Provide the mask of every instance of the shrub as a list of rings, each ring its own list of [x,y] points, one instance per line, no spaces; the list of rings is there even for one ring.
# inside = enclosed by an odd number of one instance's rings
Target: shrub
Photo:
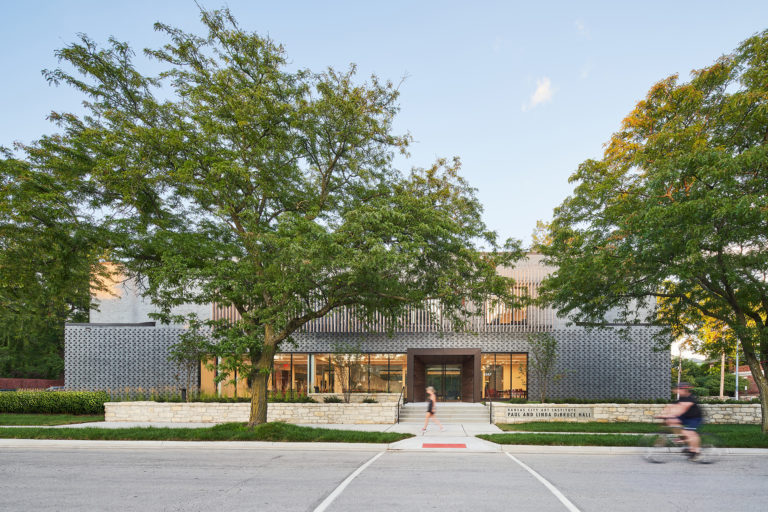
[[[51,414],[72,414],[76,415],[93,414],[104,414],[104,403],[110,401],[109,395],[103,391],[31,391],[0,392],[0,413]]]
[[[343,403],[343,401],[340,397],[333,395],[332,396],[328,396],[324,397],[324,403]]]
[[[369,403],[369,404],[373,403],[377,403],[379,402],[375,399],[369,397],[362,400],[362,403]]]
[[[527,399],[525,398],[510,398],[508,401],[508,403],[513,404],[523,404],[527,403]]]

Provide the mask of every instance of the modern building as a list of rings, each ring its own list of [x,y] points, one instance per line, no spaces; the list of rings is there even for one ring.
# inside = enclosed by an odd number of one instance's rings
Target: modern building
[[[451,332],[440,318],[439,306],[433,303],[408,312],[398,329],[389,336],[382,325],[364,326],[351,310],[340,310],[306,325],[276,356],[269,387],[276,393],[340,393],[347,389],[360,394],[386,393],[403,394],[411,401],[425,401],[425,386],[435,386],[439,400],[477,402],[489,399],[537,398],[540,384],[529,369],[530,335],[544,332],[552,334],[558,342],[558,360],[547,390],[548,397],[598,399],[624,398],[641,399],[670,397],[670,350],[656,350],[653,327],[614,325],[607,329],[592,329],[571,325],[551,309],[531,306],[512,310],[489,302],[471,319],[469,332]],[[114,283],[112,293],[98,297],[99,309],[91,314],[91,324],[69,324],[66,329],[66,386],[74,388],[177,387],[183,384],[182,372],[167,360],[168,348],[177,341],[183,326],[154,326],[149,315],[156,309],[140,296],[131,283]],[[519,292],[536,296],[542,279],[554,269],[544,266],[540,255],[532,254],[513,269],[502,268],[498,271],[515,279]],[[205,393],[246,394],[248,384],[241,378],[230,384],[213,384],[217,369],[215,362],[196,371],[195,379]],[[201,319],[236,318],[233,310],[214,306],[186,306],[181,313],[196,312]],[[429,321],[430,314],[439,321]]]

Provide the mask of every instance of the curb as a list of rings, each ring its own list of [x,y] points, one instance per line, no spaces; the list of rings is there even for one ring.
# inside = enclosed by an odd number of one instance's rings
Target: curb
[[[195,449],[248,450],[320,451],[413,452],[470,453],[564,454],[597,455],[624,455],[645,453],[646,449],[642,447],[565,446],[527,445],[501,445],[495,450],[481,450],[469,448],[428,448],[392,446],[397,443],[323,443],[299,442],[226,441],[124,441],[0,439],[0,449],[27,448],[84,449],[102,449],[106,448],[134,450],[139,449]],[[768,449],[750,448],[721,448],[722,455],[743,456],[768,456]]]
[[[110,448],[134,450],[139,449],[201,449],[240,450],[276,450],[299,451],[386,451],[390,445],[383,443],[338,443],[284,442],[242,441],[113,441],[91,440],[47,440],[19,439],[0,439],[0,449],[7,448],[22,448],[97,449]]]

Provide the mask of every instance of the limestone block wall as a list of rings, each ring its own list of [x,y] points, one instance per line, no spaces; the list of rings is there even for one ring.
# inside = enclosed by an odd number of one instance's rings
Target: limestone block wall
[[[519,423],[535,421],[618,422],[656,422],[654,416],[660,414],[665,406],[661,404],[506,404],[494,403],[493,408],[494,423]],[[702,404],[702,408],[706,422],[716,424],[759,424],[761,420],[760,404]]]
[[[213,423],[249,421],[250,403],[164,403],[144,401],[105,403],[105,421],[126,422]],[[396,420],[396,404],[391,402],[371,404],[270,403],[268,407],[268,421],[279,421],[302,424],[393,424]]]

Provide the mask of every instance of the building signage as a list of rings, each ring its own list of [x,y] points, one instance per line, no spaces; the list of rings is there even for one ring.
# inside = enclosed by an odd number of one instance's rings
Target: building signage
[[[556,419],[587,419],[593,417],[594,407],[566,407],[558,406],[548,407],[544,407],[513,407],[507,408],[507,417],[512,418],[524,418],[537,420]]]

